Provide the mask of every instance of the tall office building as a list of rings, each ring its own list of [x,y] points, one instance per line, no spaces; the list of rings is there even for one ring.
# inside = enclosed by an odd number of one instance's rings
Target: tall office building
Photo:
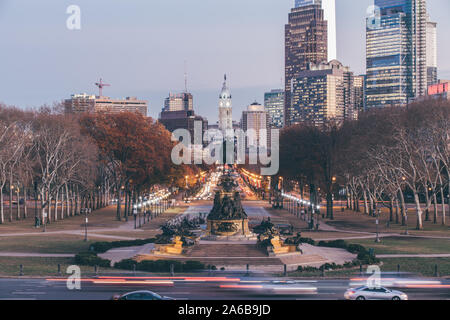
[[[64,103],[65,109],[65,113],[70,114],[88,113],[90,112],[95,113],[102,112],[112,114],[124,112],[136,112],[141,114],[146,117],[147,116],[148,102],[149,101],[139,100],[135,97],[128,97],[124,99],[113,99],[109,97],[84,94],[73,94],[70,99],[66,99]]]
[[[382,107],[388,105],[404,105],[416,98],[425,95],[427,86],[426,51],[426,0],[375,0],[375,11],[373,17],[367,18],[366,39],[367,74],[366,85],[368,107]]]
[[[292,104],[291,89],[292,91],[292,80],[298,77],[301,72],[307,69],[309,63],[320,63],[328,60],[328,53],[327,22],[324,17],[324,10],[322,9],[320,0],[305,0],[297,2],[297,7],[292,9],[289,15],[288,23],[285,27],[285,121],[285,125],[288,126],[298,121],[297,116],[299,110],[295,110]]]
[[[270,148],[270,120],[269,116],[267,112],[263,106],[256,102],[248,106],[247,110],[242,112],[241,127],[242,130],[247,133],[246,145],[248,150],[249,147],[266,149]],[[254,136],[249,135],[249,130],[253,130]]]
[[[366,79],[365,75],[361,75],[357,76],[354,76],[354,80],[353,84],[354,88],[354,104],[355,112],[359,114],[359,113],[364,111],[366,107],[366,100],[365,102],[366,94],[365,90],[366,82],[365,78]]]
[[[337,34],[336,11],[336,0],[295,0],[295,7],[300,7],[313,4],[321,4],[324,11],[324,18],[328,24],[328,60],[333,60],[337,59]]]
[[[275,89],[265,93],[264,98],[264,106],[269,116],[270,120],[270,128],[282,128],[284,124],[284,110],[285,94],[284,90],[280,89]]]
[[[353,74],[348,67],[344,67],[339,61],[335,60],[328,63],[314,64],[310,64],[309,69],[299,73],[298,77],[292,80],[292,102],[295,112],[295,121],[291,124],[305,123],[310,123],[319,126],[330,120],[342,121],[355,119],[353,79]]]
[[[164,104],[164,111],[186,111],[193,110],[193,95],[187,92],[182,92],[184,93],[177,94],[169,93],[169,97],[166,98]]]
[[[196,143],[195,138],[195,122],[201,122],[202,134],[203,138],[207,129],[208,131],[208,123],[207,119],[201,117],[195,114],[193,110],[169,111],[165,111],[163,110],[160,115],[159,120],[160,123],[163,124],[168,131],[173,132],[178,129],[184,129],[190,132],[191,138],[191,143],[194,144]]]
[[[438,79],[437,72],[437,23],[429,21],[427,21],[426,44],[426,50],[427,72],[427,83],[428,87],[432,85],[437,83]]]

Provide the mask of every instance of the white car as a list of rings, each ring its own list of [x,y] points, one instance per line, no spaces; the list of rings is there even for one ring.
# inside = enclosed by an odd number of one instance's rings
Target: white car
[[[347,290],[344,295],[345,299],[350,300],[408,300],[408,296],[404,293],[399,291],[389,289],[381,287],[374,287],[372,288],[365,286],[357,288],[352,288]]]

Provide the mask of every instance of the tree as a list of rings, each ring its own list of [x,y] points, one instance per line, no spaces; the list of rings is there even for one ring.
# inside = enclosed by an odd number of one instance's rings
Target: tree
[[[128,192],[131,187],[138,195],[144,188],[153,184],[166,182],[168,174],[174,169],[170,159],[171,150],[173,146],[170,133],[160,124],[137,113],[124,112],[116,114],[88,114],[81,118],[80,122],[84,133],[91,137],[98,147],[99,151],[99,159],[114,182],[116,192],[117,204],[117,219],[121,221],[121,199],[122,191]]]

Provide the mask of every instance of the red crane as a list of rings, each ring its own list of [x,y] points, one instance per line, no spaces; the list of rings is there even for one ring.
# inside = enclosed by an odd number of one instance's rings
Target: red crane
[[[103,88],[106,87],[112,86],[109,84],[103,83],[102,79],[100,77],[100,81],[97,83],[94,84],[99,88],[99,95],[101,98],[103,92]]]

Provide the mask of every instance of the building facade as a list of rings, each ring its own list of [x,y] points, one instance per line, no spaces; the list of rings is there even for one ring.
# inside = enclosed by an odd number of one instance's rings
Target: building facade
[[[159,118],[159,122],[165,126],[168,131],[173,132],[178,129],[184,129],[190,132],[191,139],[191,145],[202,145],[206,130],[208,130],[208,121],[200,116],[195,115],[193,110],[181,111],[162,111]],[[202,133],[201,141],[195,141],[195,130],[194,132],[196,122],[201,123],[201,135]]]
[[[176,94],[171,93],[168,95],[170,96],[165,99],[164,106],[164,111],[186,111],[193,110],[193,96],[192,94],[187,92],[182,92],[184,93]]]
[[[285,113],[284,111],[285,125],[288,126],[297,121],[296,113],[292,105],[292,80],[298,77],[301,72],[307,69],[309,63],[320,63],[328,60],[328,51],[327,22],[324,17],[324,11],[321,5],[321,1],[299,1],[296,8],[292,9],[289,15],[288,22],[285,27]]]
[[[355,112],[359,113],[364,111],[366,108],[366,76],[364,75],[360,75],[358,76],[354,76],[354,80],[353,84],[354,88],[354,104]]]
[[[428,97],[439,100],[440,99],[446,100],[450,100],[450,80],[441,80],[437,83],[429,86],[428,89]]]
[[[328,36],[328,60],[333,60],[337,59],[337,33],[336,10],[336,0],[295,0],[295,7],[301,7],[314,4],[321,5],[324,10],[324,18],[327,22],[328,30],[327,34]]]
[[[128,97],[124,99],[113,99],[109,97],[81,94],[73,94],[70,99],[66,99],[64,103],[65,107],[65,112],[71,114],[103,112],[113,114],[124,112],[136,112],[141,114],[146,117],[148,110],[148,101],[139,100],[135,97]]]
[[[437,51],[437,23],[429,21],[427,21],[426,44],[426,50],[427,72],[427,85],[428,87],[438,82],[438,78]]]
[[[283,89],[275,89],[265,93],[264,98],[264,105],[265,109],[269,116],[270,122],[270,127],[279,129],[283,128],[284,122],[284,113],[285,93]]]
[[[320,126],[328,121],[333,120],[339,122],[346,120],[353,120],[357,118],[357,113],[354,106],[354,77],[352,72],[350,72],[348,67],[344,67],[340,62],[334,60],[328,63],[311,64],[308,70],[301,72],[297,78],[293,80],[292,99],[295,121],[291,124],[308,123]]]
[[[426,51],[426,0],[375,0],[375,11],[372,17],[367,18],[366,37],[367,76],[366,81],[367,107],[381,107],[389,105],[404,105],[416,98],[425,95],[427,86]]]
[[[264,109],[266,108],[256,102],[248,106],[246,111],[243,111],[241,121],[241,129],[247,133],[246,143],[247,149],[252,148],[254,150],[258,150],[255,148],[270,149],[270,118],[268,112]]]

